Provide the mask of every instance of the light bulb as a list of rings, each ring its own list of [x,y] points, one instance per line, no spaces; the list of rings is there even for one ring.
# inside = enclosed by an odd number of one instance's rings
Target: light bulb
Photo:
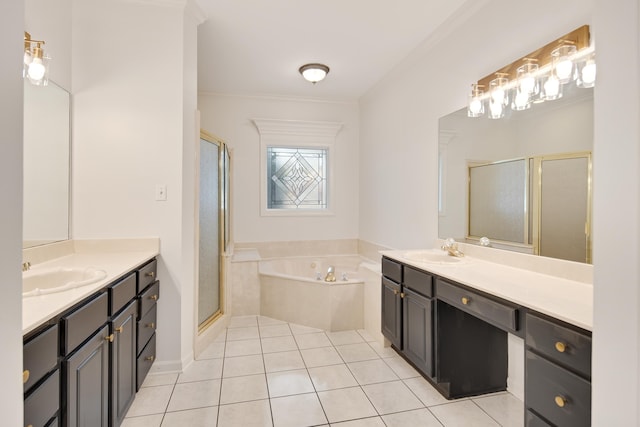
[[[26,49],[24,53],[23,61],[25,65],[29,65],[32,62],[33,58],[32,54],[30,50]]]
[[[571,80],[572,76],[573,66],[573,62],[568,58],[563,58],[557,63],[555,68],[556,74],[558,78],[561,82],[567,82]]]
[[[315,83],[324,79],[327,73],[323,70],[314,68],[310,68],[305,70],[302,73],[304,78],[309,81]]]
[[[492,100],[489,104],[489,118],[492,119],[498,119],[503,117],[504,115],[504,107],[502,103],[503,102],[496,102]]]
[[[596,65],[594,61],[590,60],[585,65],[582,70],[581,76],[584,85],[593,85],[595,81],[596,77]]]
[[[526,109],[530,107],[530,98],[529,93],[519,90],[517,90],[513,101],[512,108],[515,110],[522,110]]]
[[[527,77],[523,77],[520,81],[520,92],[528,94],[530,94],[533,92],[535,85],[535,81],[534,77],[530,76],[525,76]]]
[[[469,110],[474,114],[478,114],[481,112],[482,108],[482,102],[477,98],[473,98],[470,103],[469,106]]]
[[[492,100],[496,103],[500,103],[501,105],[504,101],[505,99],[505,91],[501,88],[495,88],[491,93]]]
[[[46,70],[42,60],[43,59],[35,57],[29,65],[28,70],[28,75],[30,79],[37,81],[43,79]]]
[[[560,86],[560,81],[554,75],[550,75],[544,84],[544,100],[553,100],[557,99],[561,97]]]

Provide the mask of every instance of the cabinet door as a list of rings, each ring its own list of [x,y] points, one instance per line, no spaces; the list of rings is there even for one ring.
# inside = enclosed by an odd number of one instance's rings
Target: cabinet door
[[[114,338],[112,347],[111,362],[111,398],[112,406],[111,410],[112,420],[112,425],[115,427],[120,426],[134,398],[136,390],[136,375],[135,371],[136,359],[136,331],[137,303],[134,299],[112,322]]]
[[[63,362],[66,378],[66,388],[65,392],[66,406],[64,413],[65,419],[63,423],[66,427],[108,427],[108,401],[109,347],[109,332],[108,325],[105,325],[95,334],[70,357]]]
[[[410,360],[428,376],[433,378],[433,343],[432,339],[433,305],[433,301],[410,290],[405,288],[403,302],[403,353]]]
[[[400,285],[384,277],[382,279],[382,333],[396,348],[401,349],[401,325],[402,319],[401,315],[402,305],[400,295],[401,288]]]

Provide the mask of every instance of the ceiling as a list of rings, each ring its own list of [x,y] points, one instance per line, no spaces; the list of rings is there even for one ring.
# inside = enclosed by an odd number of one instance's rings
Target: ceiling
[[[354,101],[363,95],[415,49],[462,6],[465,0],[325,0],[321,2],[308,0],[197,0],[208,18],[198,29],[198,88],[200,92],[248,95],[271,95],[345,101]],[[327,64],[331,70],[326,79],[314,85],[304,80],[297,71],[300,66],[312,62]]]

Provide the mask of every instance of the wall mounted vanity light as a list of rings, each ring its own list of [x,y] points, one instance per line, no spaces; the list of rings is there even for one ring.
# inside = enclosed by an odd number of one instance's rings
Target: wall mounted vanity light
[[[299,70],[300,74],[308,81],[314,84],[324,79],[330,70],[328,66],[318,63],[309,63],[311,64],[306,64],[300,67]]]
[[[28,32],[24,31],[24,44],[23,77],[29,80],[33,85],[40,86],[44,86],[48,85],[49,63],[51,58],[45,54],[42,46],[46,42],[42,40],[33,40]]]
[[[508,65],[473,84],[467,110],[469,117],[482,117],[485,112],[485,102],[488,106],[488,118],[497,119],[504,117],[507,105],[516,111],[528,109],[533,104],[562,98],[563,86],[574,83],[579,88],[589,88],[595,86],[596,74],[595,49],[590,43],[589,25],[585,25]],[[481,88],[490,88],[485,94]]]

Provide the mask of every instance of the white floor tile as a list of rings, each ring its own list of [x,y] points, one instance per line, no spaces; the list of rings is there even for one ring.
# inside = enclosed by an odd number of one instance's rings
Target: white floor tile
[[[232,328],[228,329],[227,334],[227,343],[230,341],[242,340],[251,339],[259,339],[259,330],[257,326],[255,327],[244,327]]]
[[[266,338],[284,336],[292,335],[292,332],[287,324],[281,324],[283,325],[260,326],[259,330],[261,338]]]
[[[421,402],[401,380],[391,382],[372,384],[361,387],[377,411],[380,415],[423,408],[424,406]]]
[[[160,427],[163,419],[163,414],[153,414],[155,415],[139,416],[140,417],[125,418],[120,427]]]
[[[324,332],[320,332],[318,333],[311,333],[299,335],[295,335],[295,339],[300,349],[304,349],[324,347],[329,347],[333,345],[331,343]]]
[[[226,343],[225,353],[225,357],[231,357],[251,355],[261,354],[262,352],[261,341],[258,339],[248,339],[250,340],[230,341]]]
[[[168,412],[199,408],[218,405],[219,401],[220,393],[221,380],[212,380],[179,384],[176,385],[167,409]]]
[[[271,373],[267,374],[267,379],[269,394],[270,397],[279,397],[305,393],[314,392],[315,390],[308,373],[306,369]]]
[[[380,359],[379,355],[367,344],[366,342],[353,344],[341,345],[336,346],[336,350],[338,351],[342,358],[346,362],[351,362]]]
[[[162,427],[216,427],[217,423],[218,407],[214,406],[212,407],[208,407],[174,412],[170,412],[166,414],[162,423]]]
[[[141,387],[149,387],[165,385],[174,385],[176,382],[179,375],[178,373],[161,374],[157,373],[149,373],[145,379]]]
[[[432,427],[442,427],[442,425],[428,409],[420,409],[416,410],[396,413],[395,414],[383,415],[382,418],[387,427],[405,427],[409,426]]]
[[[367,397],[360,387],[349,388],[325,391],[317,393],[330,423],[368,417],[377,416],[376,410],[369,401]]]
[[[224,358],[225,342],[214,342],[207,346],[197,358],[199,360],[211,359],[218,358]]]
[[[264,359],[264,365],[267,373],[291,370],[301,369],[305,367],[300,351],[296,350],[294,351],[282,352],[265,354],[263,355]]]
[[[221,378],[223,363],[223,359],[208,359],[206,360],[195,360],[178,378],[177,382],[182,383],[215,379]]]
[[[166,411],[174,386],[172,385],[167,385],[165,386],[161,386],[142,388],[138,391],[132,404],[127,414],[127,417],[132,417],[155,414],[161,414]]]
[[[292,332],[295,335],[324,332],[324,331],[320,329],[307,326],[290,323],[289,325]]]
[[[266,399],[269,397],[267,389],[267,382],[264,374],[246,376],[225,378],[222,381],[222,386],[220,400],[220,405],[256,400]]]
[[[228,324],[228,328],[249,327],[258,326],[257,316],[253,315],[248,315],[246,316],[235,316],[230,319]]]
[[[402,380],[422,402],[427,407],[449,403],[450,401],[443,397],[428,381],[421,377],[417,378],[413,378]]]
[[[271,416],[270,404],[268,400],[253,401],[219,406],[218,425],[221,427],[269,427],[273,426]]]
[[[258,325],[261,326],[267,326],[276,325],[287,324],[284,321],[264,316],[258,316]]]
[[[391,347],[385,347],[381,344],[377,342],[373,341],[375,342],[369,342],[369,344],[380,357],[384,358],[393,357],[397,357],[398,353]]]
[[[385,427],[385,423],[383,422],[382,418],[378,417],[370,417],[368,418],[363,418],[355,420],[348,421],[336,423],[332,423],[331,426],[344,427]],[[408,425],[403,427],[409,427]]]
[[[399,378],[404,379],[417,377],[421,377],[420,373],[401,357],[397,356],[398,357],[385,358],[384,361],[394,372]]]
[[[358,329],[357,331],[366,342],[372,342],[376,340],[365,330],[363,329]]]
[[[249,356],[230,357],[224,359],[223,378],[264,373],[264,366],[263,357],[260,355],[253,355]]]
[[[499,394],[483,397],[473,398],[472,400],[493,418],[503,427],[522,427],[524,424],[524,403],[511,394],[505,392]]]
[[[326,333],[331,342],[336,346],[348,344],[352,344],[365,342],[361,335],[354,330],[347,331],[329,332]]]
[[[311,379],[315,387],[316,391],[322,391],[350,387],[359,385],[345,364],[341,364],[312,368],[308,369]]]
[[[398,376],[393,371],[382,359],[349,363],[348,366],[351,371],[358,382],[361,385],[397,380]]]
[[[479,407],[470,400],[464,400],[462,401],[435,406],[428,408],[445,427],[499,427],[499,424],[497,423]]]
[[[277,427],[288,427],[313,426],[327,423],[327,419],[324,412],[317,395],[314,392],[309,394],[302,394],[284,397],[280,397],[271,399],[271,404],[274,426]]]
[[[286,351],[296,350],[298,349],[297,345],[293,336],[289,335],[289,336],[274,337],[261,339],[263,353],[270,353]]]
[[[321,366],[325,366],[344,363],[337,350],[333,347],[322,347],[320,348],[314,348],[301,350],[302,357],[307,367],[309,368]]]

